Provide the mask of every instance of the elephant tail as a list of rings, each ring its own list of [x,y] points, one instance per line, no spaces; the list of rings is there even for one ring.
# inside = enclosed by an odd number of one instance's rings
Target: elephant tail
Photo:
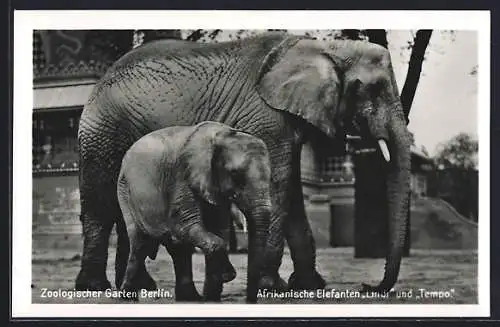
[[[115,260],[115,284],[116,288],[120,288],[123,281],[128,261],[129,254],[130,250],[130,242],[127,231],[126,225],[124,219],[118,219],[116,223],[117,239],[117,248]]]

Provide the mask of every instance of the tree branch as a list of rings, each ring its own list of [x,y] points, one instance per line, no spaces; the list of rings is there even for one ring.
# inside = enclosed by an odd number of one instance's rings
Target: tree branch
[[[366,35],[368,36],[369,42],[377,44],[382,46],[387,49],[388,47],[387,35],[386,30],[382,29],[373,29],[369,30],[366,30]]]
[[[163,39],[181,39],[181,35],[180,30],[143,30],[141,31],[145,34],[144,35],[143,43],[145,43],[156,40]]]
[[[191,41],[195,42],[202,38],[208,32],[202,29],[198,29],[194,31],[188,36],[186,38],[187,41]]]
[[[346,38],[352,40],[360,40],[360,30],[354,29],[342,29],[341,31],[341,35]]]
[[[414,45],[410,57],[408,70],[405,82],[400,96],[404,112],[408,122],[409,115],[421,74],[422,66],[424,59],[425,52],[432,34],[432,30],[418,30],[414,39]]]

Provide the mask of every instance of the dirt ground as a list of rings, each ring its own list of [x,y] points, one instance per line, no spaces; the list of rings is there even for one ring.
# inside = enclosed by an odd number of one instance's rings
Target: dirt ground
[[[297,294],[292,299],[287,293],[280,298],[268,293],[262,293],[258,303],[355,303],[360,304],[373,303],[382,304],[401,303],[468,304],[477,304],[477,252],[469,250],[412,250],[411,257],[404,258],[398,283],[393,294],[385,298],[368,296],[362,297],[355,293],[363,281],[374,284],[382,277],[384,259],[354,259],[352,248],[330,248],[317,250],[317,262],[318,270],[327,282],[326,291]],[[81,298],[71,298],[62,290],[72,290],[80,265],[79,253],[73,249],[34,250],[32,260],[32,303],[123,303],[112,294],[104,292],[97,297]],[[165,250],[161,249],[156,261],[147,261],[148,270],[156,281],[159,291],[155,294],[140,297],[140,303],[175,303],[173,268],[171,259]],[[238,303],[245,303],[246,271],[246,254],[231,254],[231,261],[237,270],[238,275],[232,282],[225,284],[221,302]],[[198,290],[202,290],[204,271],[204,257],[198,253],[193,256],[195,282]],[[285,251],[280,273],[286,280],[293,270],[289,252]],[[114,251],[110,251],[107,274],[112,284],[114,283]]]

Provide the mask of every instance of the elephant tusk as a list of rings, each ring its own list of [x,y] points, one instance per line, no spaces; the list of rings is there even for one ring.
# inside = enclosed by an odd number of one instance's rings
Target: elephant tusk
[[[355,141],[361,140],[361,137],[359,136],[347,134],[346,136],[346,140],[357,140]]]
[[[390,161],[390,155],[388,147],[386,141],[381,139],[382,140],[378,140],[378,143],[385,160],[388,162]]]

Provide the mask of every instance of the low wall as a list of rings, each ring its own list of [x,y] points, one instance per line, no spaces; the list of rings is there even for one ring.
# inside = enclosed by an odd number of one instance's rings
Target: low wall
[[[81,252],[83,242],[79,217],[80,209],[78,181],[77,175],[69,174],[64,176],[42,176],[33,178],[33,215],[32,219],[33,249],[71,248]],[[459,219],[454,211],[436,200],[422,198],[416,201],[412,201],[411,220],[411,236],[412,248],[433,249],[472,249],[477,248],[477,225]],[[349,199],[350,187],[341,188],[329,195],[325,195],[326,199],[330,198],[331,203],[323,200],[315,202],[314,197],[306,202],[306,211],[316,243],[317,248],[340,247],[349,247],[354,245],[354,203]],[[246,235],[238,234],[238,247],[245,247]],[[116,238],[114,230],[109,243],[114,245]]]
[[[411,214],[411,249],[477,249],[478,230],[477,224],[461,216],[449,205],[438,199],[426,198],[420,198],[412,201]],[[306,204],[306,211],[316,243],[318,248],[327,247],[349,247],[354,246],[355,237],[354,232],[354,206],[347,204],[336,204],[329,207],[329,203],[315,204]]]
[[[33,188],[32,197],[33,201],[32,210],[32,219],[33,249],[43,248],[47,249],[58,248],[69,248],[77,250],[81,250],[83,245],[82,228],[79,218],[80,208],[78,177],[74,172],[68,174],[55,176],[51,175],[43,176],[37,176],[33,178]],[[114,230],[110,240],[112,244],[116,241]]]

